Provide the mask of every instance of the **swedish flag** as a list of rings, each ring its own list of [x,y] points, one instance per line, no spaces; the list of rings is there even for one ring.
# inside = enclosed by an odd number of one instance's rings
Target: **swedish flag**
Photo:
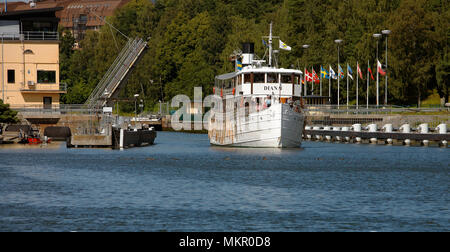
[[[327,69],[324,69],[321,65],[321,72],[322,78],[329,79],[330,78],[329,73],[325,70]]]
[[[239,60],[236,61],[236,66],[238,71],[241,71],[243,68],[242,62]]]

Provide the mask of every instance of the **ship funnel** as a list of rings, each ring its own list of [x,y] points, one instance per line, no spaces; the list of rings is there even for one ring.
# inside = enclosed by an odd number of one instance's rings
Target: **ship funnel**
[[[254,57],[254,52],[255,54],[254,47],[254,43],[245,42],[247,43],[242,43],[243,52],[242,57],[242,63],[245,67],[245,65],[250,65],[253,63]]]

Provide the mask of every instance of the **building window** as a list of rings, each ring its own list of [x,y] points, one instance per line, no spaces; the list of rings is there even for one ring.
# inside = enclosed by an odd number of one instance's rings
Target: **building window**
[[[48,71],[38,70],[37,73],[38,83],[42,83],[55,84],[56,82],[56,71]]]
[[[13,84],[15,83],[15,70],[9,70],[7,71],[8,81],[7,79],[8,83]]]

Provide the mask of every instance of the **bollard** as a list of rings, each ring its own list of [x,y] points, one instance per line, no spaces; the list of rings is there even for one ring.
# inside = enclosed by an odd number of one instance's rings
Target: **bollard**
[[[361,132],[362,128],[362,125],[360,124],[355,124],[351,127],[353,127],[353,131],[357,132]],[[359,144],[362,140],[361,137],[356,137],[356,140]]]
[[[333,127],[333,131],[341,131],[340,127]],[[340,136],[336,136],[336,140],[338,141],[342,141],[341,140]]]
[[[378,128],[379,127],[375,124],[371,124],[367,127],[369,128],[369,132],[377,132]],[[377,140],[379,139],[375,138],[371,138],[370,141],[371,143],[376,144],[377,144]]]
[[[342,127],[342,131],[346,132],[350,131],[350,128],[348,127]],[[346,137],[344,138],[346,142],[349,142],[350,141],[350,137]]]
[[[307,126],[305,126],[305,130],[311,130],[312,128],[313,127]],[[310,135],[306,135],[307,140],[308,139],[311,139],[313,137]]]
[[[409,124],[405,124],[400,127],[400,131],[402,131],[402,133],[407,133],[407,134],[411,133],[411,128]],[[404,142],[405,145],[409,146],[411,144],[411,140],[410,139],[406,139]]]
[[[324,131],[331,131],[331,127],[329,126],[325,126],[324,129]],[[325,136],[325,138],[327,141],[331,141],[331,136]]]
[[[440,134],[447,134],[447,125],[445,124],[441,124],[435,129],[440,132],[438,133]],[[440,147],[441,146],[446,148],[448,144],[449,143],[445,140],[444,140],[440,143]]]
[[[316,126],[312,128],[314,129],[312,130],[319,131],[320,129],[320,127]],[[315,135],[316,140],[320,140],[320,135]]]
[[[393,131],[393,125],[391,124],[386,124],[383,128],[383,130],[387,133],[392,133]],[[387,144],[391,144],[393,143],[393,139],[389,138],[386,141]]]
[[[120,135],[119,146],[120,150],[123,150],[124,146],[124,129],[120,129]]]
[[[419,127],[418,128],[421,134],[428,134],[429,132],[429,128],[427,123],[426,123],[419,125]],[[428,146],[429,144],[429,140],[423,140],[422,144],[425,146]]]

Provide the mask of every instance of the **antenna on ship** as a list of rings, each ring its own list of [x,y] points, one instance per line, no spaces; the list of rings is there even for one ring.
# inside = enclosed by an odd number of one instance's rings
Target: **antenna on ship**
[[[273,45],[272,47],[273,39],[272,30],[273,22],[271,22],[270,25],[269,43],[269,67],[273,66],[272,65],[272,61]]]

